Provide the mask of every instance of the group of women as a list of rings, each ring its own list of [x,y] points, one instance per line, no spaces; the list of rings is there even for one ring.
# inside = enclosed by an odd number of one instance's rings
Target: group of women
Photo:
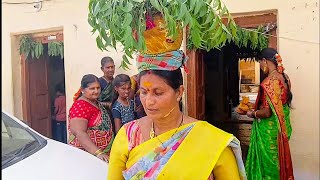
[[[292,97],[290,81],[284,70],[279,54],[274,49],[268,48],[261,52],[260,60],[261,68],[266,76],[262,83],[254,111],[249,111],[247,115],[256,119],[253,124],[248,158],[245,167],[242,160],[240,143],[234,136],[211,125],[205,121],[195,119],[184,114],[181,107],[181,100],[184,90],[181,68],[185,65],[185,57],[182,51],[174,51],[152,57],[139,56],[137,60],[137,66],[139,73],[135,78],[138,84],[139,98],[144,114],[136,119],[130,110],[111,118],[110,114],[116,114],[115,110],[122,105],[128,107],[135,102],[129,98],[135,96],[130,90],[133,79],[125,76],[119,77],[118,83],[113,83],[114,64],[111,58],[106,58],[102,64],[103,77],[99,78],[93,75],[85,75],[81,82],[81,93],[77,94],[69,113],[69,129],[70,135],[69,144],[85,150],[101,159],[109,162],[108,179],[112,180],[125,179],[220,179],[227,180],[248,179],[253,180],[272,179],[293,180],[292,165],[288,140],[291,134],[291,129],[289,116]],[[114,94],[119,95],[115,102]]]

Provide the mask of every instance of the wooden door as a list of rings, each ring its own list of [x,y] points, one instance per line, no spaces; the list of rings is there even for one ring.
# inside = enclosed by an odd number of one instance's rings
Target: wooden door
[[[41,134],[51,138],[51,111],[49,91],[48,84],[48,59],[49,61],[48,55],[44,55],[37,59],[27,60],[28,68],[27,68],[29,87],[28,85],[29,91],[28,89],[29,99],[28,106],[30,114],[30,120],[31,127]]]
[[[201,53],[201,50],[188,50],[186,54],[190,57],[187,63],[187,67],[189,68],[190,74],[187,75],[187,97],[188,115],[192,117],[200,120],[204,120],[205,116],[205,85],[204,68],[203,53]]]

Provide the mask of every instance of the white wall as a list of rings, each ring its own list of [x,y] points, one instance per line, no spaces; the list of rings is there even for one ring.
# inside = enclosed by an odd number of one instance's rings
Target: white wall
[[[293,159],[294,170],[296,175],[296,179],[319,179],[319,5],[319,1],[313,0],[263,0],[258,1],[246,0],[239,1],[235,0],[224,0],[231,13],[237,13],[268,10],[274,9],[278,9],[278,44],[279,52],[283,59],[284,67],[286,68],[285,72],[290,76],[292,82],[293,102],[294,109],[292,112],[291,120],[293,128],[293,133],[290,141],[291,151]],[[295,41],[279,37],[287,37],[293,39],[314,42],[314,43]]]
[[[73,94],[77,91],[80,86],[80,82],[83,75],[88,73],[92,73],[98,76],[102,75],[100,68],[100,61],[103,56],[110,56],[115,60],[116,66],[116,74],[123,73],[130,75],[134,75],[137,71],[134,66],[131,67],[132,71],[125,71],[119,68],[122,57],[121,48],[118,49],[118,53],[114,50],[110,48],[110,52],[103,52],[98,49],[95,41],[96,35],[91,35],[91,28],[87,22],[88,6],[88,1],[70,0],[55,0],[53,1],[44,1],[42,9],[40,12],[35,12],[32,4],[11,5],[3,4],[2,9],[3,10],[2,17],[3,22],[2,33],[3,38],[2,43],[3,52],[2,57],[2,80],[3,84],[2,89],[2,108],[10,113],[14,113],[14,108],[22,108],[20,107],[14,107],[13,97],[12,64],[12,51],[18,52],[14,49],[11,49],[11,43],[10,34],[22,33],[26,31],[32,31],[45,30],[54,27],[63,27],[64,38],[65,62],[65,69],[67,104],[67,108],[71,107]],[[17,2],[20,0],[16,0],[13,2]]]

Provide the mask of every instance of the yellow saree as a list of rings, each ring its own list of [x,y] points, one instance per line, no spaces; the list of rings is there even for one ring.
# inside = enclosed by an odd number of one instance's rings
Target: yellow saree
[[[161,145],[160,141],[156,138],[151,139],[136,146],[131,149],[130,138],[131,134],[128,134],[131,130],[130,124],[121,128],[116,137],[112,147],[109,166],[108,179],[131,179],[162,179],[169,180],[184,179],[182,180],[193,179],[206,180],[212,172],[216,180],[223,176],[223,179],[246,179],[243,162],[242,162],[240,145],[238,140],[231,134],[225,132],[203,121],[199,121],[194,123],[184,125],[179,128],[176,135],[182,137],[176,141],[173,140],[175,136],[171,137],[176,129],[171,130],[158,136],[159,139],[165,144],[173,141],[174,146],[172,146],[173,152],[167,151],[157,154],[152,151]],[[153,167],[147,167],[148,171],[142,171],[143,168],[138,165],[149,166],[146,162],[140,163],[141,160],[150,158],[151,156],[158,160],[148,164]],[[132,176],[127,176],[133,168],[139,169]],[[170,154],[170,156],[165,155]]]

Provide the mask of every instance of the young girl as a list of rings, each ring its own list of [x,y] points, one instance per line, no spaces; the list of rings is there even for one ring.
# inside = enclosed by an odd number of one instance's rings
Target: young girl
[[[117,133],[121,127],[123,125],[135,119],[136,119],[134,113],[134,101],[131,99],[129,99],[129,94],[131,90],[131,86],[130,77],[127,75],[123,74],[119,74],[114,78],[113,83],[117,95],[112,106],[112,114],[114,119],[115,127],[115,133]]]

